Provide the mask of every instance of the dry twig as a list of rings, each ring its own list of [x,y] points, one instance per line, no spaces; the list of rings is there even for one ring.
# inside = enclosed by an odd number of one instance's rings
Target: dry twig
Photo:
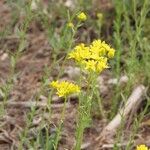
[[[38,102],[30,101],[20,102],[12,101],[8,101],[6,104],[7,107],[21,107],[25,108],[38,107],[36,108],[43,107],[48,107],[48,103],[46,102]],[[64,104],[63,103],[61,104],[51,104],[50,107],[53,108],[59,108],[63,107]],[[71,104],[67,103],[66,107],[70,107],[70,105]],[[2,104],[1,102],[0,104]]]

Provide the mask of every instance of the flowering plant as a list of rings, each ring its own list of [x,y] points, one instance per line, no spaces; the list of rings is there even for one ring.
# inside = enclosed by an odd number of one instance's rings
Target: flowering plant
[[[80,87],[79,86],[72,83],[70,83],[66,81],[59,82],[57,81],[53,81],[50,83],[50,87],[51,86],[57,90],[57,95],[58,93],[59,97],[65,97],[71,94],[75,93],[79,93],[80,91]]]
[[[94,40],[89,46],[84,46],[86,45],[82,43],[76,46],[69,54],[69,58],[70,58],[74,59],[77,63],[84,67],[86,70],[100,73],[100,72],[106,68],[109,68],[108,63],[108,59],[114,57],[115,50],[109,46],[109,45],[105,43],[105,41],[98,40]]]
[[[86,14],[83,12],[82,12],[76,17],[81,21],[85,21],[87,18]]]
[[[137,146],[136,150],[148,150],[148,147],[145,145],[141,145]]]

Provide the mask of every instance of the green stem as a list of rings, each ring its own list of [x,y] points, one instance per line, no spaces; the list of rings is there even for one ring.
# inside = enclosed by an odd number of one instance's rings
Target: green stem
[[[84,121],[80,120],[79,124],[77,128],[78,128],[77,133],[77,139],[75,147],[75,150],[80,150],[81,148],[81,146],[83,138],[83,134],[84,130],[83,122]]]
[[[88,126],[89,126],[89,124],[91,120],[91,114],[92,104],[93,94],[95,94],[95,88],[97,76],[93,75],[95,74],[90,73],[88,76],[87,81],[88,83],[86,95],[85,96],[82,92],[79,98],[78,115],[78,121],[76,135],[76,141],[75,150],[80,150],[83,138],[84,129]],[[101,110],[102,112],[102,109]]]
[[[60,139],[60,135],[61,133],[62,127],[65,117],[66,105],[67,97],[65,97],[65,99],[63,109],[61,115],[59,126],[57,129],[57,133],[56,138],[54,145],[54,149],[57,150],[58,144]]]

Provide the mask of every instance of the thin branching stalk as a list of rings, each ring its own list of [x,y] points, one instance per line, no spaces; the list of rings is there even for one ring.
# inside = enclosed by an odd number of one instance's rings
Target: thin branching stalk
[[[59,141],[60,139],[62,129],[64,122],[66,109],[67,97],[65,97],[64,104],[62,111],[59,125],[57,130],[56,137],[54,144],[54,149],[57,150]]]

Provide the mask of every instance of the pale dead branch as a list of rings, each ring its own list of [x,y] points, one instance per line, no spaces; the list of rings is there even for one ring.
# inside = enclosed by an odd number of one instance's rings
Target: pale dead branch
[[[116,131],[117,127],[120,125],[122,118],[124,119],[128,117],[129,113],[134,109],[138,107],[139,107],[139,105],[142,101],[143,100],[142,97],[144,93],[145,89],[146,88],[142,85],[141,85],[136,88],[134,90],[131,95],[128,99],[124,107],[125,108],[122,108],[114,118],[106,127],[104,130],[110,131],[113,132],[111,131]]]
[[[114,146],[114,144],[106,144],[102,145],[102,148],[113,148]],[[125,143],[119,143],[115,145],[118,147],[123,147],[127,145],[129,143],[127,142],[123,142]]]
[[[7,101],[6,106],[9,107],[18,107],[29,108],[33,107],[40,108],[38,107],[42,108],[40,107],[44,108],[42,107],[48,107],[48,103],[46,102],[41,102],[27,101],[23,102],[11,101]],[[63,103],[61,104],[51,104],[50,107],[53,108],[59,108],[63,107],[64,104]],[[70,107],[70,105],[68,102],[66,106],[67,108]],[[1,102],[0,104],[2,104]]]

